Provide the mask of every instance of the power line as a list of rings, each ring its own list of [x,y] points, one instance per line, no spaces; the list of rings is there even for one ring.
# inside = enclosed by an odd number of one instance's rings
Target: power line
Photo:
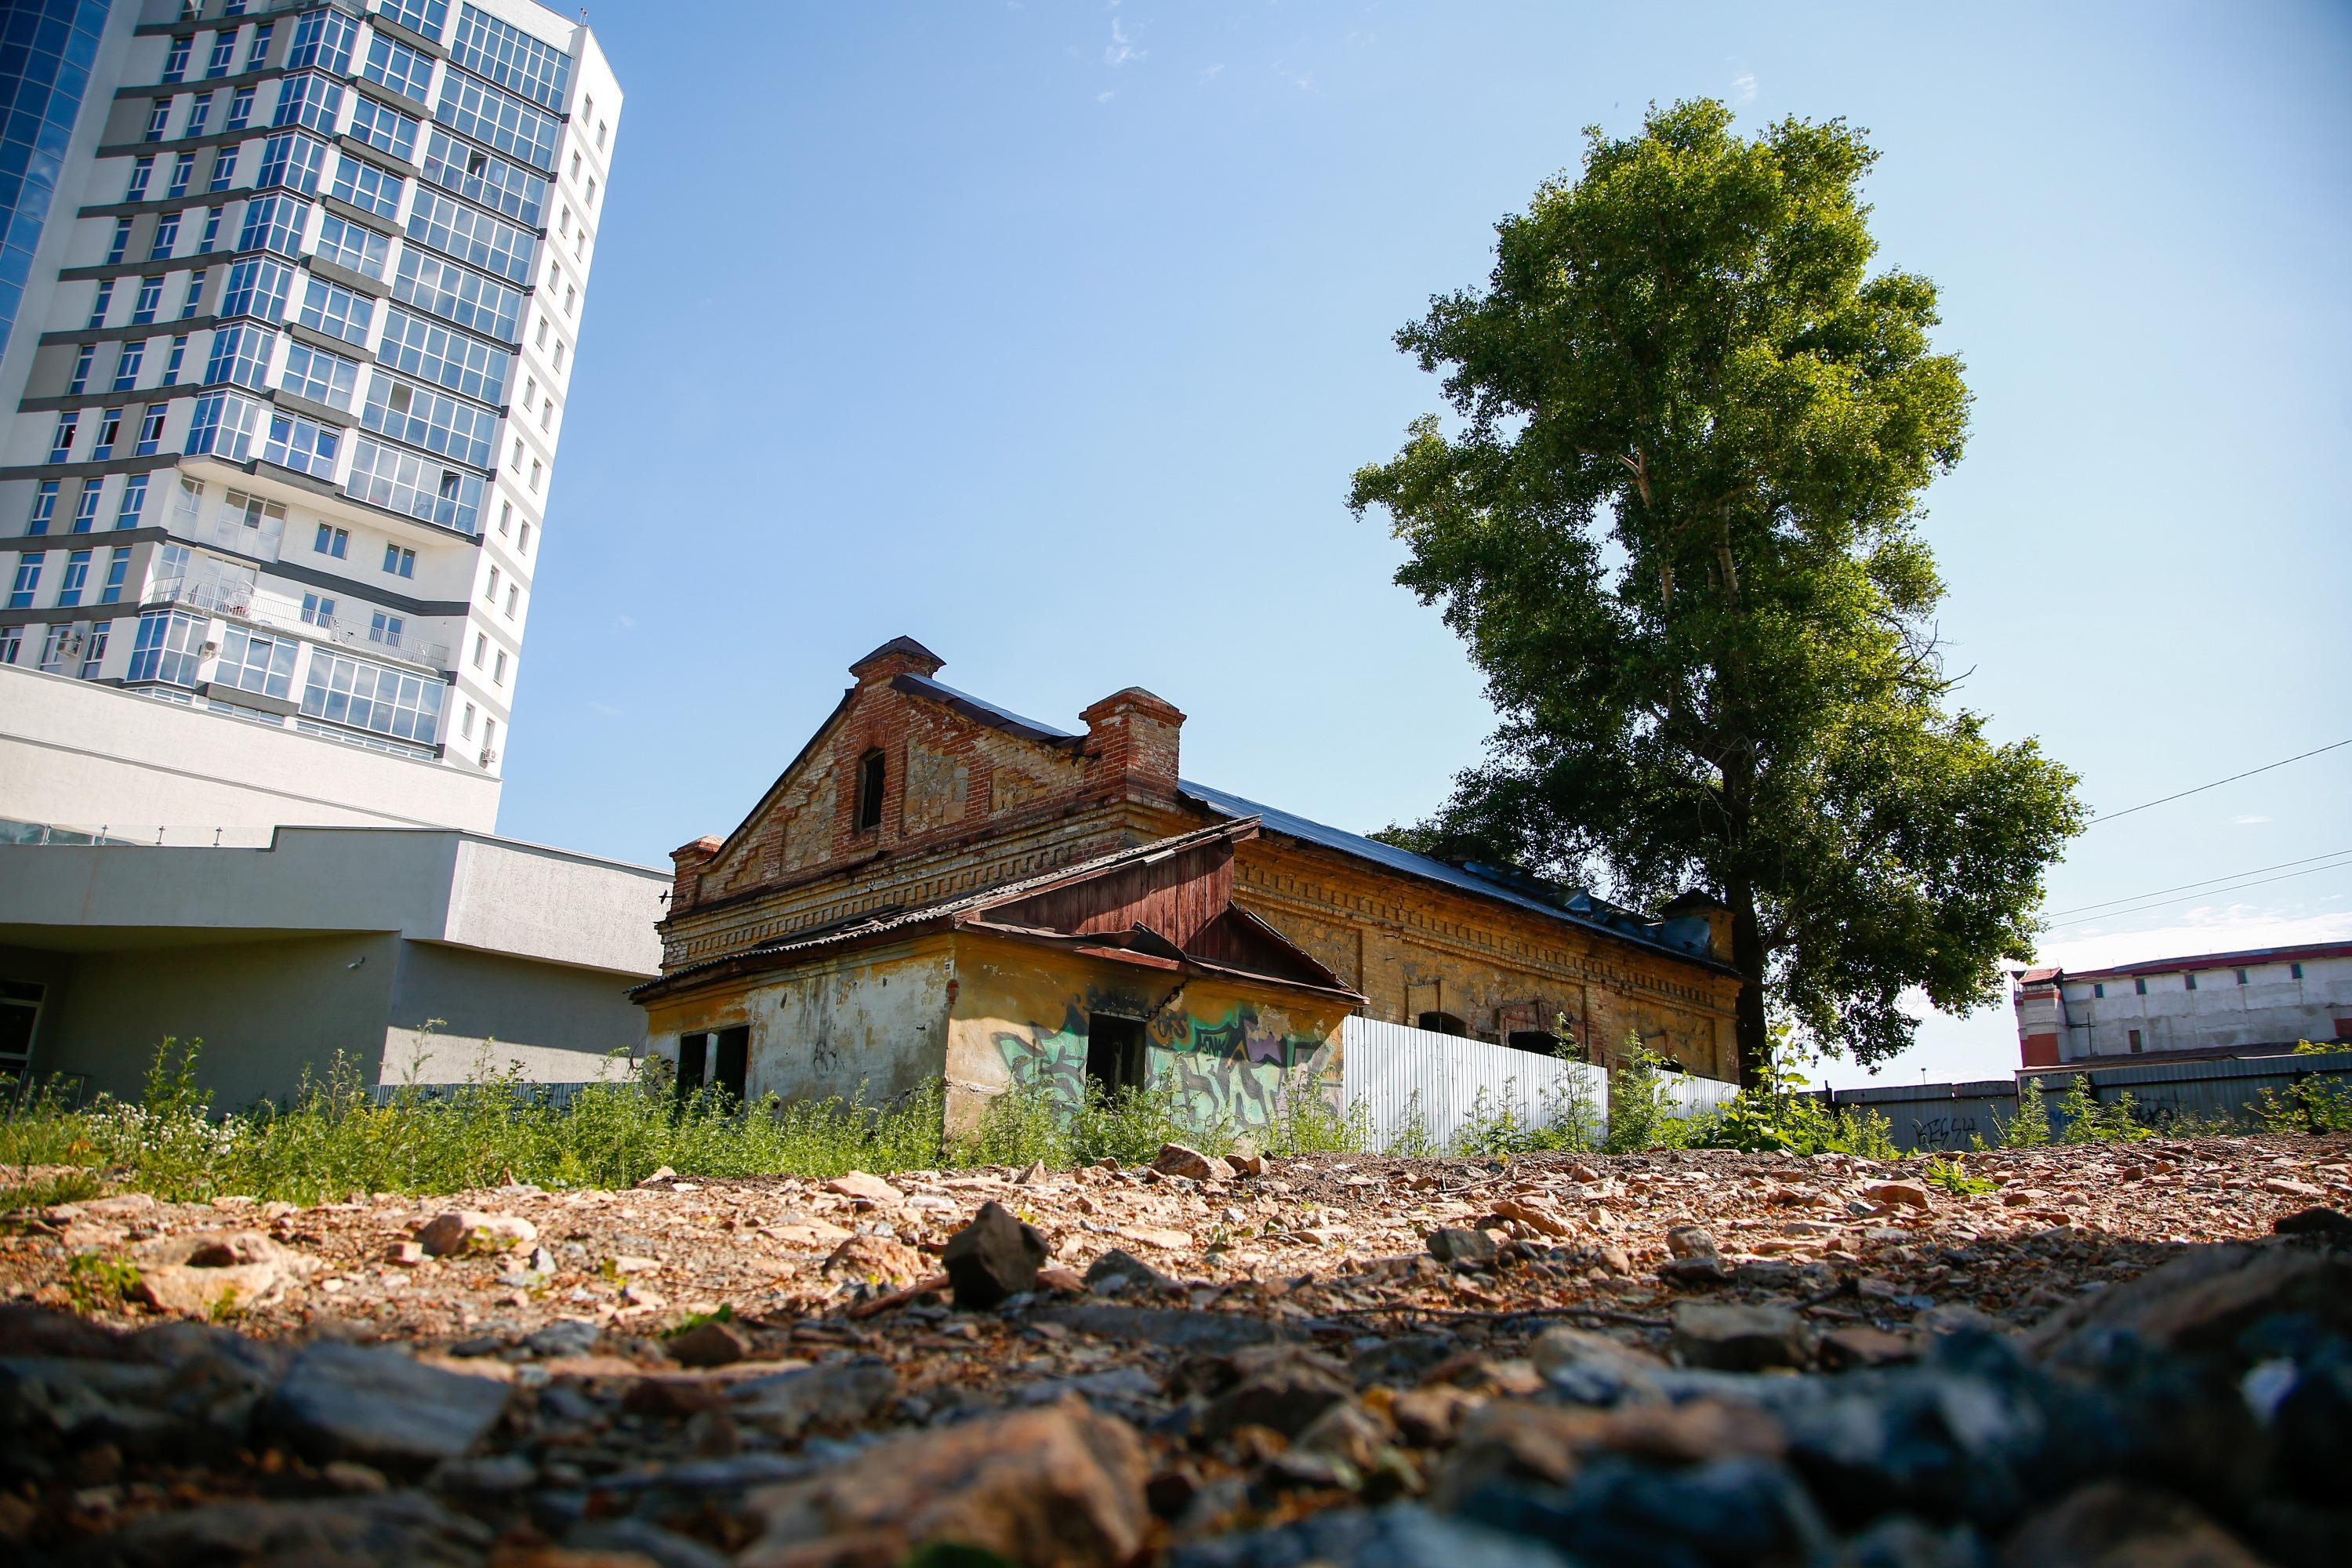
[[[2352,736],[2344,740],[2288,758],[2118,811],[2096,816],[2087,826],[2095,826],[2109,821],[2190,795],[2352,744]]]
[[[2245,877],[2252,877],[2341,855],[2352,854],[2352,849],[2328,852],[2260,868],[2254,868],[2137,894],[2126,896],[2050,912],[2053,917],[2081,914],[2100,910],[2111,905],[2154,898],[2160,894],[2178,892],[2201,888],[2210,883],[2231,881]]]
[[[2352,868],[2352,858],[2328,865],[2311,867],[2300,870],[2208,889],[2201,893],[2182,895],[2175,898],[2160,899],[2149,903],[2066,921],[2051,922],[2049,930],[2108,919],[2114,919],[2198,897],[2213,896],[2319,872]]]

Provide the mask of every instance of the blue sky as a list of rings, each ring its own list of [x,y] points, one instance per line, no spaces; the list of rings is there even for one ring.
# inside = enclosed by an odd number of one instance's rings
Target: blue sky
[[[1967,461],[1930,492],[1928,530],[1951,590],[1941,627],[1998,735],[2036,734],[2110,811],[2352,735],[2346,644],[2352,593],[2352,12],[2339,5],[1828,7],[1339,4],[656,5],[605,2],[591,16],[627,96],[539,570],[499,825],[506,834],[661,865],[675,844],[734,825],[838,698],[850,659],[903,632],[948,659],[943,679],[1050,720],[1136,683],[1183,707],[1189,774],[1359,830],[1424,814],[1490,728],[1477,679],[1436,616],[1391,584],[1398,546],[1342,505],[1351,468],[1389,453],[1438,392],[1390,342],[1433,294],[1485,279],[1496,221],[1579,156],[1582,126],[1630,132],[1650,100],[1723,96],[1749,129],[1789,112],[1866,126],[1884,156],[1869,187],[1884,259],[1934,278],[1978,404]],[[2352,934],[2352,869],[2232,889],[2240,874],[2352,847],[2352,748],[2094,829],[2052,875],[2050,954],[2076,963]],[[1896,1078],[2004,1073],[2016,1053],[2008,1006],[1929,1023]],[[2135,896],[2201,880],[2216,890],[2145,909]]]

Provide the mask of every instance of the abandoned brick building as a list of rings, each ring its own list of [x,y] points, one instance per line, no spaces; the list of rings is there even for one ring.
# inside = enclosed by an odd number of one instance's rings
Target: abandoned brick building
[[[940,658],[901,637],[850,666],[856,683],[739,826],[677,849],[660,977],[634,993],[647,1010],[651,1044],[691,1079],[707,1075],[749,1094],[895,1093],[943,1076],[954,1123],[1026,1075],[1066,1085],[1081,1069],[1115,1077],[1118,1049],[1087,1049],[1088,1035],[1147,1037],[1141,1071],[1180,1070],[1252,1121],[1274,1067],[1336,1077],[1337,1020],[1348,1013],[1549,1051],[1558,1032],[1603,1065],[1633,1037],[1702,1076],[1736,1079],[1732,971],[1718,960],[1721,912],[1695,900],[1664,921],[1501,872],[1454,866],[1303,819],[1179,776],[1180,710],[1139,688],[1116,691],[1083,711],[1083,734],[1025,719],[938,682]],[[1185,870],[1181,915],[1102,884],[1165,860]],[[1048,916],[1024,897],[1068,884]]]

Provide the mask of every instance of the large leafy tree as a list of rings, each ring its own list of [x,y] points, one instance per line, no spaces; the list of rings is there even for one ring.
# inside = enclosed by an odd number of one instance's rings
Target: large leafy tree
[[[1820,1046],[1873,1063],[1902,1050],[1914,1030],[1897,998],[1917,986],[1938,1006],[1964,1012],[2000,995],[2000,959],[2030,957],[2043,869],[2083,823],[2074,776],[2026,742],[1993,744],[1979,716],[1956,705],[1931,619],[1943,590],[1919,528],[1921,492],[1961,457],[1969,402],[1958,358],[1932,351],[1936,289],[1916,274],[1877,269],[1859,185],[1876,155],[1845,123],[1787,120],[1743,140],[1717,101],[1652,109],[1639,135],[1614,141],[1591,131],[1581,176],[1552,182],[1499,226],[1498,258],[1487,288],[1440,297],[1397,341],[1444,380],[1454,420],[1421,419],[1396,457],[1355,474],[1350,504],[1385,510],[1411,553],[1398,575],[1466,639],[1502,719],[1486,763],[1463,773],[1449,805],[1402,837],[1451,858],[1489,857],[1571,878],[1606,869],[1620,897],[1650,901],[1696,885],[1729,906],[1742,1076],[1765,1065],[1775,1016]]]

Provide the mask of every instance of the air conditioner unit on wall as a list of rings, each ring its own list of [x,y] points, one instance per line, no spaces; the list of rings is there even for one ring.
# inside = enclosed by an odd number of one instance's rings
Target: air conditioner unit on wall
[[[478,765],[486,771],[498,760],[498,753],[493,748],[484,747],[478,754]]]

